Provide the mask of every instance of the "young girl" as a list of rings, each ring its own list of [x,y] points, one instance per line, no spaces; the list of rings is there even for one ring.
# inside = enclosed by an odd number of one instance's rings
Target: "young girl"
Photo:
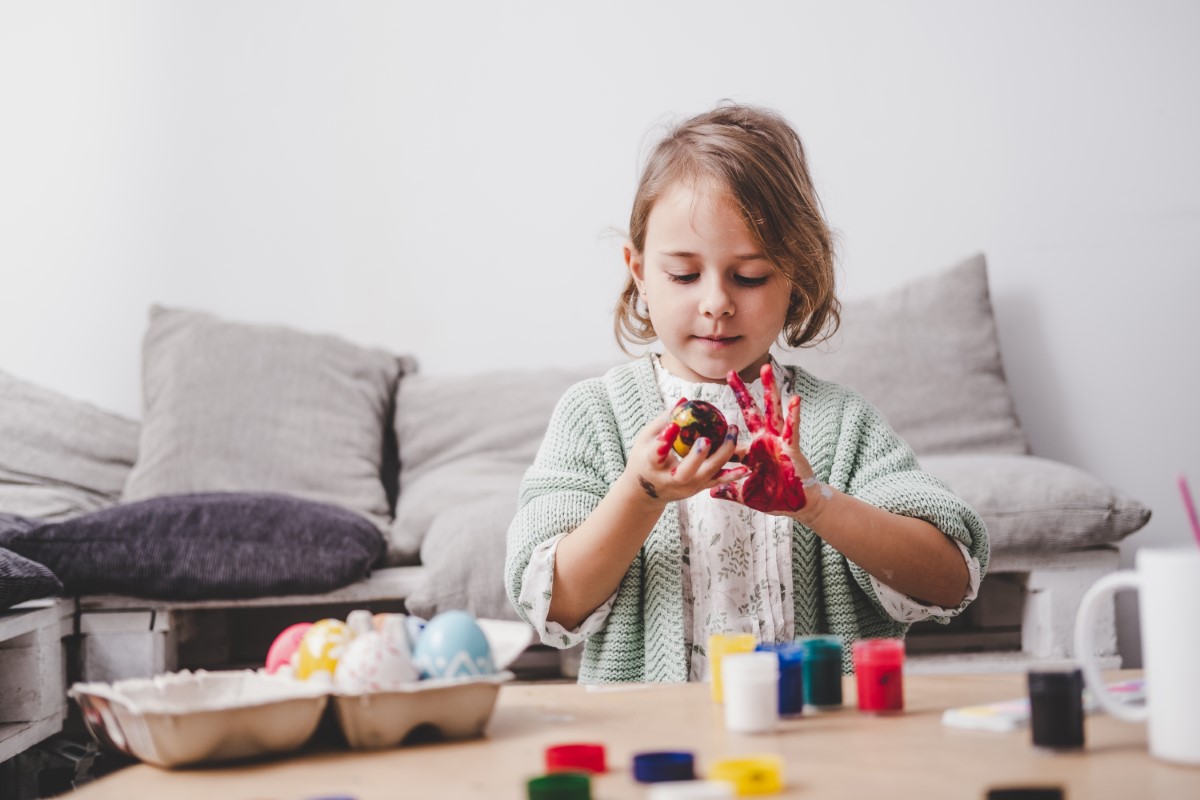
[[[652,152],[637,188],[624,255],[630,274],[616,311],[617,340],[660,342],[663,349],[572,387],[558,403],[537,457],[525,476],[507,542],[506,581],[511,602],[547,644],[565,648],[585,640],[580,682],[704,680],[708,675],[707,640],[711,632],[750,632],[763,642],[784,642],[802,634],[833,633],[847,643],[861,638],[902,636],[914,620],[955,616],[974,598],[989,554],[986,532],[978,515],[935,478],[921,471],[912,452],[868,402],[851,390],[774,361],[768,350],[779,339],[794,347],[816,342],[838,325],[831,234],[820,212],[800,140],[784,119],[761,108],[725,104],[679,125]],[[672,412],[681,398],[706,400],[721,409],[731,426],[723,441],[698,440],[684,458],[673,452]]]

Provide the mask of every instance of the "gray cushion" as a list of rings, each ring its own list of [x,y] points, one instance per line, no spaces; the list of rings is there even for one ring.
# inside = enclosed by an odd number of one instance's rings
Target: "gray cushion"
[[[0,546],[0,610],[25,601],[55,595],[62,591],[62,584],[54,574],[45,566]],[[0,539],[7,534],[23,534],[38,526],[37,522],[20,516],[0,512]]]
[[[982,516],[987,527],[992,550],[1067,550],[1117,542],[1145,525],[1150,517],[1150,510],[1134,499],[1081,470],[1058,462],[1031,456],[1007,455],[960,454],[920,457],[921,467],[944,481]]]
[[[569,386],[582,379],[602,374],[606,367],[597,366],[590,369],[515,371],[457,377],[414,374],[405,376],[399,386],[395,423],[400,459],[400,492],[388,547],[388,564],[415,563],[420,556],[422,542],[440,514],[472,499],[496,495],[512,500],[512,512],[479,536],[497,536],[502,559],[497,563],[495,581],[501,585],[504,534],[515,511],[515,497],[521,476],[534,459],[555,404]]]
[[[507,598],[502,576],[505,556],[505,533],[515,514],[521,471],[514,471],[505,491],[492,492],[453,505],[435,517],[421,547],[420,558],[428,575],[405,600],[407,610],[428,619],[446,610],[463,609],[481,618],[519,620]]]
[[[0,510],[37,519],[60,520],[106,507],[118,501],[127,476],[137,456],[139,423],[31,384],[0,371]]]
[[[51,570],[43,565],[0,546],[0,610],[26,601],[55,595],[63,590],[63,586]]]
[[[163,495],[213,491],[272,491],[335,504],[362,514],[384,530],[390,521],[389,502],[381,474],[397,380],[412,362],[380,350],[364,348],[332,336],[307,333],[283,327],[229,322],[205,313],[154,306],[143,348],[144,416],[140,452],[125,489],[124,499],[132,501]]]
[[[211,493],[161,497],[136,503],[123,504],[59,523],[45,524],[31,530],[0,531],[0,545],[47,566],[60,578],[67,591],[78,594],[111,593],[175,600],[251,597],[324,593],[367,577],[371,565],[383,554],[383,539],[377,528],[359,514],[334,506],[281,495],[240,493]]]
[[[980,254],[946,271],[914,281],[877,297],[846,303],[839,332],[830,341],[819,346],[781,354],[781,360],[798,363],[819,377],[850,386],[871,401],[918,454],[973,452],[1028,453],[1027,440],[1017,421],[1014,403],[1006,383],[988,289],[986,262]]]

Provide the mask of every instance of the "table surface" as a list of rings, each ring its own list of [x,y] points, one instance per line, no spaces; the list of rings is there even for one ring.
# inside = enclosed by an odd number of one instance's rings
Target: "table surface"
[[[1010,699],[1025,695],[1025,674],[905,675],[905,712],[887,716],[864,715],[854,708],[853,679],[845,679],[847,708],[783,721],[776,733],[753,735],[726,732],[721,708],[711,703],[707,684],[632,686],[594,690],[571,684],[509,684],[501,692],[485,737],[466,741],[429,743],[370,753],[312,749],[273,760],[239,765],[169,771],[142,764],[127,768],[79,789],[69,796],[83,800],[106,798],[169,797],[175,800],[235,800],[239,798],[314,798],[337,795],[367,800],[402,797],[524,798],[527,778],[543,773],[543,749],[552,744],[583,741],[604,743],[610,771],[593,779],[593,798],[644,798],[646,787],[633,781],[630,766],[633,754],[650,750],[688,750],[694,752],[700,774],[716,759],[760,753],[776,753],[785,759],[786,790],[776,797],[983,798],[990,787],[1061,785],[1068,800],[1100,798],[1200,797],[1200,768],[1163,763],[1147,756],[1145,727],[1098,714],[1086,719],[1086,749],[1071,753],[1048,753],[1032,747],[1028,728],[1006,734],[945,727],[940,721],[944,709]],[[1136,671],[1108,673],[1110,681],[1140,676]]]

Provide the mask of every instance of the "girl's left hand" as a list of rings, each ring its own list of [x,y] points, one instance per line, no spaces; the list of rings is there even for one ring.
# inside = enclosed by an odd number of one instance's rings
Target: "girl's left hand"
[[[803,481],[814,478],[814,471],[799,447],[800,413],[800,396],[790,397],[786,418],[782,415],[779,391],[769,362],[760,369],[764,392],[765,414],[760,411],[737,372],[731,370],[727,378],[741,409],[752,438],[748,448],[739,459],[752,470],[750,476],[739,482],[723,483],[710,489],[711,496],[737,502],[760,511],[791,516],[803,509],[806,517],[814,517],[825,496],[815,491],[812,497],[806,496]]]

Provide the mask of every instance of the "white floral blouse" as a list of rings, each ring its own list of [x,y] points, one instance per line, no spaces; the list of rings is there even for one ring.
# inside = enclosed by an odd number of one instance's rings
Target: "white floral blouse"
[[[682,543],[685,645],[690,653],[690,680],[700,681],[708,679],[707,639],[711,633],[753,633],[760,642],[789,642],[794,635],[793,575],[791,561],[791,519],[767,514],[701,493],[678,503]],[[543,643],[561,648],[576,645],[603,627],[616,596],[615,592],[573,631],[547,620],[552,592],[555,550],[564,533],[537,546],[524,573],[520,602],[525,605]],[[655,374],[666,407],[673,407],[678,399],[704,400],[718,407],[728,420],[739,427],[739,445],[748,444],[750,436],[731,388],[724,384],[688,382],[669,373],[655,358]],[[885,610],[897,621],[908,622],[954,615],[957,610],[922,604],[871,577],[872,586]],[[968,564],[970,583],[967,599],[973,599],[980,583],[980,566],[963,545],[956,543]],[[758,379],[747,388],[762,408],[762,382]],[[790,381],[781,381],[780,392],[784,409],[793,389]]]

